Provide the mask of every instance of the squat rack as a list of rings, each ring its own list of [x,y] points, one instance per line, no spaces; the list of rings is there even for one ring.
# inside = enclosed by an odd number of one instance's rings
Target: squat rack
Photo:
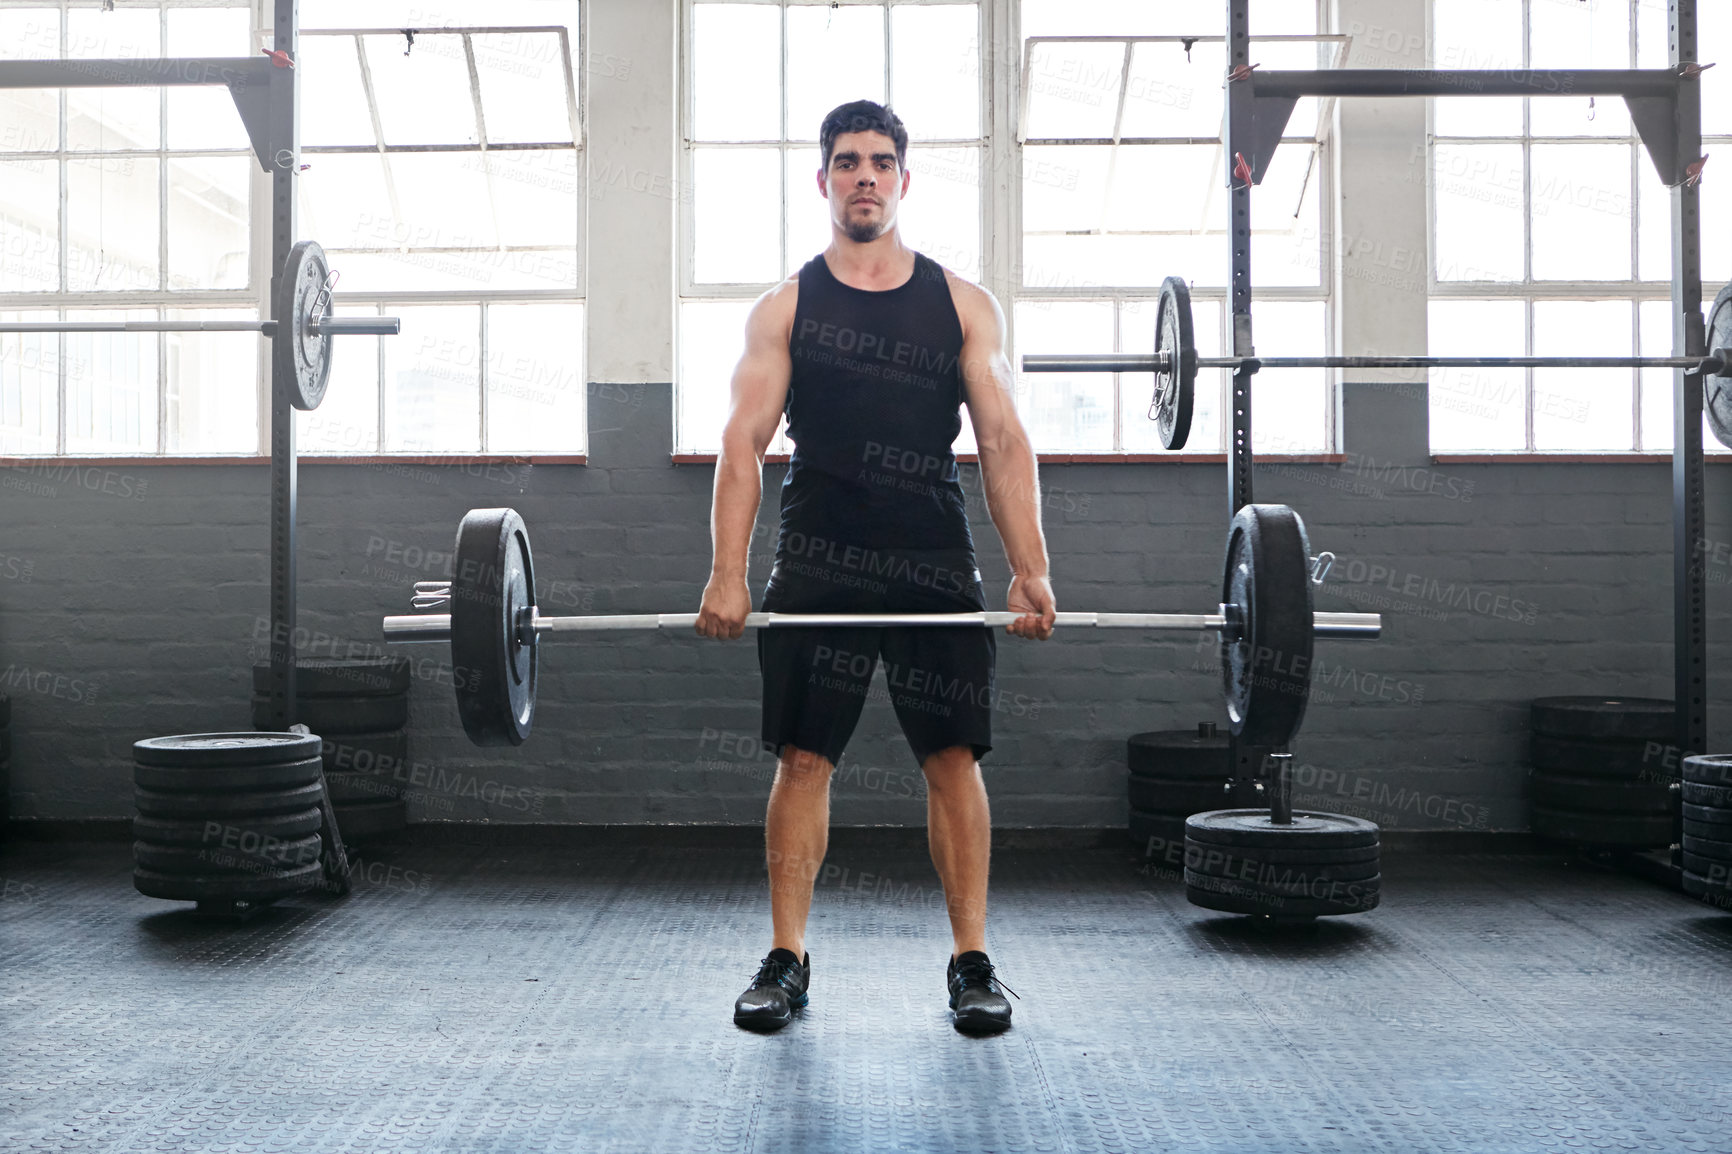
[[[1298,98],[1309,96],[1467,96],[1617,95],[1625,99],[1637,134],[1670,194],[1673,355],[1694,358],[1705,356],[1698,180],[1701,160],[1700,95],[1696,0],[1668,0],[1669,68],[1661,69],[1589,70],[1401,70],[1397,69],[1261,70],[1250,57],[1249,0],[1228,0],[1228,62],[1225,167],[1230,196],[1230,298],[1233,356],[1252,357],[1250,191],[1263,178]],[[1702,379],[1674,370],[1673,522],[1674,672],[1678,751],[1703,752],[1707,744],[1705,571],[1699,544],[1705,537]],[[1252,500],[1251,384],[1255,366],[1236,370],[1232,380],[1229,473],[1230,517]],[[1240,770],[1254,769],[1248,751],[1239,752]]]

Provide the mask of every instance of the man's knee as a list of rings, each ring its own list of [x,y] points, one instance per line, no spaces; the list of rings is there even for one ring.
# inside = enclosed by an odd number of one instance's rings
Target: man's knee
[[[827,783],[834,767],[832,763],[820,754],[788,745],[782,749],[777,768],[778,777],[793,783],[804,785]]]
[[[977,764],[971,746],[953,746],[928,755],[922,763],[922,770],[927,780],[929,788],[941,789],[952,783],[971,779],[977,771]]]

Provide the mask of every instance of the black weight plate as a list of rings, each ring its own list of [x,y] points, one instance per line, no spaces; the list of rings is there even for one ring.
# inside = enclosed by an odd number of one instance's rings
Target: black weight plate
[[[1723,809],[1732,809],[1732,785],[1714,785],[1687,781],[1682,784],[1682,799],[1684,803]]]
[[[326,780],[330,788],[333,802],[340,806],[355,802],[396,801],[405,798],[407,790],[406,785],[386,775],[338,772],[327,774]]]
[[[352,660],[303,658],[296,661],[296,698],[321,697],[353,697],[403,694],[409,692],[411,667],[407,658],[381,657]],[[267,662],[253,665],[252,680],[254,694],[269,696],[271,690],[271,667]]]
[[[1194,383],[1197,370],[1197,361],[1191,304],[1187,284],[1178,277],[1166,277],[1159,294],[1155,354],[1160,359],[1166,349],[1163,365],[1156,370],[1150,417],[1156,421],[1163,446],[1170,450],[1181,450],[1188,440],[1194,405]]]
[[[292,382],[291,403],[300,410],[315,410],[323,399],[329,375],[333,342],[330,333],[315,337],[311,329],[316,320],[330,312],[330,299],[326,287],[331,271],[321,248],[315,241],[307,240],[294,244],[273,291],[273,314],[277,331],[272,338],[273,376]]]
[[[12,736],[8,727],[0,728],[0,762],[9,762],[12,750]]]
[[[135,889],[147,896],[172,900],[196,901],[237,899],[262,900],[287,896],[313,888],[319,884],[322,868],[317,862],[307,866],[287,870],[254,874],[178,875],[140,868],[134,870]]]
[[[279,764],[233,768],[208,766],[188,767],[134,765],[134,784],[152,790],[211,792],[281,790],[318,782],[322,761],[316,756],[302,761]]]
[[[401,729],[382,733],[343,734],[324,738],[322,754],[326,773],[340,772],[405,776],[408,772],[408,735]]]
[[[289,840],[317,832],[323,823],[319,808],[311,808],[275,815],[256,815],[204,820],[193,820],[137,816],[132,819],[132,831],[135,838],[162,845],[232,845],[251,844],[266,838],[276,841]]]
[[[1225,734],[1200,735],[1194,730],[1154,731],[1132,735],[1127,741],[1127,763],[1133,773],[1169,779],[1188,778],[1227,778],[1233,770],[1229,736]]]
[[[1233,803],[1228,781],[1173,781],[1132,774],[1128,779],[1129,802],[1134,809],[1187,815],[1196,812],[1227,807]]]
[[[1342,883],[1334,893],[1335,899],[1291,896],[1265,893],[1243,883],[1197,875],[1195,881],[1187,874],[1187,898],[1191,903],[1205,908],[1234,913],[1290,917],[1330,916],[1366,912],[1380,904],[1380,877],[1361,882]]]
[[[1531,727],[1534,732],[1563,737],[1604,739],[1669,741],[1676,733],[1675,704],[1669,700],[1633,697],[1617,698],[1580,696],[1562,696],[1535,699],[1530,706]]]
[[[402,728],[409,719],[409,699],[407,693],[386,696],[300,698],[297,702],[296,719],[318,735],[375,732]],[[252,716],[255,724],[262,724],[269,718],[272,698],[255,694],[252,698]]]
[[[1186,870],[1200,875],[1241,881],[1271,890],[1301,886],[1316,880],[1345,881],[1363,881],[1380,874],[1380,856],[1376,854],[1364,861],[1299,864],[1270,862],[1241,856],[1224,847],[1210,847],[1191,842],[1187,847],[1185,862]]]
[[[1732,808],[1724,808],[1716,806],[1690,803],[1686,802],[1682,807],[1682,814],[1685,820],[1701,825],[1708,825],[1732,827]]]
[[[1732,447],[1732,374],[1724,375],[1708,375],[1704,377],[1704,410],[1714,435],[1725,446]],[[1706,348],[1710,354],[1717,349],[1732,347],[1732,283],[1718,291],[1709,312],[1706,334]]]
[[[1537,770],[1574,776],[1634,778],[1646,775],[1657,779],[1676,776],[1676,769],[1667,767],[1666,756],[1669,747],[1658,741],[1645,739],[1623,740],[1560,737],[1548,734],[1533,733],[1530,740],[1530,761]],[[1676,765],[1675,755],[1671,764]]]
[[[11,705],[9,695],[0,694],[0,726],[9,726],[11,718]]]
[[[403,829],[406,824],[406,806],[402,800],[370,800],[335,805],[338,830],[346,841],[363,839]]]
[[[1186,836],[1191,841],[1203,844],[1267,850],[1262,856],[1281,859],[1281,847],[1316,849],[1333,848],[1355,848],[1378,845],[1380,827],[1373,822],[1345,815],[1294,810],[1291,825],[1274,825],[1267,809],[1239,809],[1193,815],[1186,820]]]
[[[523,521],[512,509],[475,509],[466,514],[458,528],[454,557],[451,608],[451,639],[453,674],[461,720],[471,741],[478,745],[521,745],[531,730],[535,705],[538,644],[528,627],[536,606],[531,549]]]
[[[1673,819],[1670,815],[1618,814],[1558,810],[1535,806],[1531,815],[1531,831],[1539,837],[1585,845],[1632,846],[1665,846],[1672,842]]]
[[[320,744],[318,736],[279,732],[236,732],[178,735],[144,739],[133,743],[135,764],[189,768],[207,766],[232,768],[298,762],[318,756]]]
[[[1175,867],[1181,865],[1185,843],[1185,815],[1133,810],[1129,817],[1129,832],[1132,845],[1137,853],[1152,860],[1158,860]]]
[[[1682,821],[1682,832],[1684,836],[1708,839],[1717,841],[1724,840],[1732,840],[1732,829],[1723,824],[1695,821],[1686,817]]]
[[[149,816],[179,818],[186,820],[221,819],[254,815],[286,813],[317,805],[322,797],[322,788],[317,783],[289,789],[273,791],[195,792],[163,792],[135,787],[135,803],[139,812]]]
[[[1723,883],[1685,870],[1682,879],[1684,892],[1725,909],[1732,909],[1732,884]]]
[[[1684,758],[1682,776],[1686,782],[1718,786],[1732,786],[1732,756],[1724,755],[1694,755]]]
[[[1732,839],[1703,837],[1686,831],[1682,836],[1682,847],[1686,852],[1717,860],[1732,861]]]
[[[1284,747],[1292,741],[1302,723],[1309,691],[1314,633],[1308,540],[1300,517],[1286,505],[1252,505],[1241,508],[1232,521],[1227,545],[1221,601],[1238,620],[1238,636],[1223,633],[1220,650],[1224,696],[1233,733],[1250,746]]]
[[[1309,847],[1301,845],[1289,845],[1266,849],[1249,849],[1190,841],[1186,848],[1187,860],[1191,867],[1205,873],[1215,873],[1228,866],[1215,864],[1230,860],[1236,864],[1246,861],[1289,867],[1356,865],[1378,861],[1380,857],[1380,844],[1351,847]]]
[[[1242,888],[1244,892],[1294,898],[1309,898],[1341,902],[1355,900],[1369,886],[1380,887],[1381,875],[1374,864],[1356,871],[1360,876],[1342,878],[1318,876],[1317,871],[1279,870],[1243,877],[1224,877],[1187,868],[1184,872],[1185,883],[1220,893]]]
[[[1670,787],[1662,782],[1629,781],[1592,777],[1580,777],[1535,773],[1530,780],[1530,800],[1536,805],[1551,809],[1608,813],[1650,814],[1670,813],[1675,799]]]
[[[285,842],[249,842],[251,853],[239,847],[160,844],[142,840],[134,843],[134,860],[138,867],[163,873],[205,875],[273,873],[319,862],[323,843],[318,833]]]
[[[1732,885],[1732,863],[1726,860],[1706,857],[1694,854],[1686,850],[1682,855],[1682,866],[1686,872],[1698,875],[1711,884],[1726,886]]]

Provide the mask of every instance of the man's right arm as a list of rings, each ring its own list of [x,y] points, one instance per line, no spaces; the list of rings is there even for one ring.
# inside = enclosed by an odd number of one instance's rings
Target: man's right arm
[[[792,371],[789,342],[796,302],[797,282],[791,277],[756,301],[748,317],[745,350],[732,378],[730,410],[717,460],[711,522],[713,550],[712,572],[704,592],[696,629],[700,635],[718,638],[739,638],[751,606],[747,572],[750,541],[760,502],[763,455],[775,435],[784,407]]]

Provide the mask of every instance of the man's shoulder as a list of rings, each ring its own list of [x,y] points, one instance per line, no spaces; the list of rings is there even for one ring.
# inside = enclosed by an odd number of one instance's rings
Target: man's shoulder
[[[997,300],[989,290],[942,265],[937,265],[944,275],[951,298],[966,332],[971,326],[971,322],[995,322],[1001,314]]]

